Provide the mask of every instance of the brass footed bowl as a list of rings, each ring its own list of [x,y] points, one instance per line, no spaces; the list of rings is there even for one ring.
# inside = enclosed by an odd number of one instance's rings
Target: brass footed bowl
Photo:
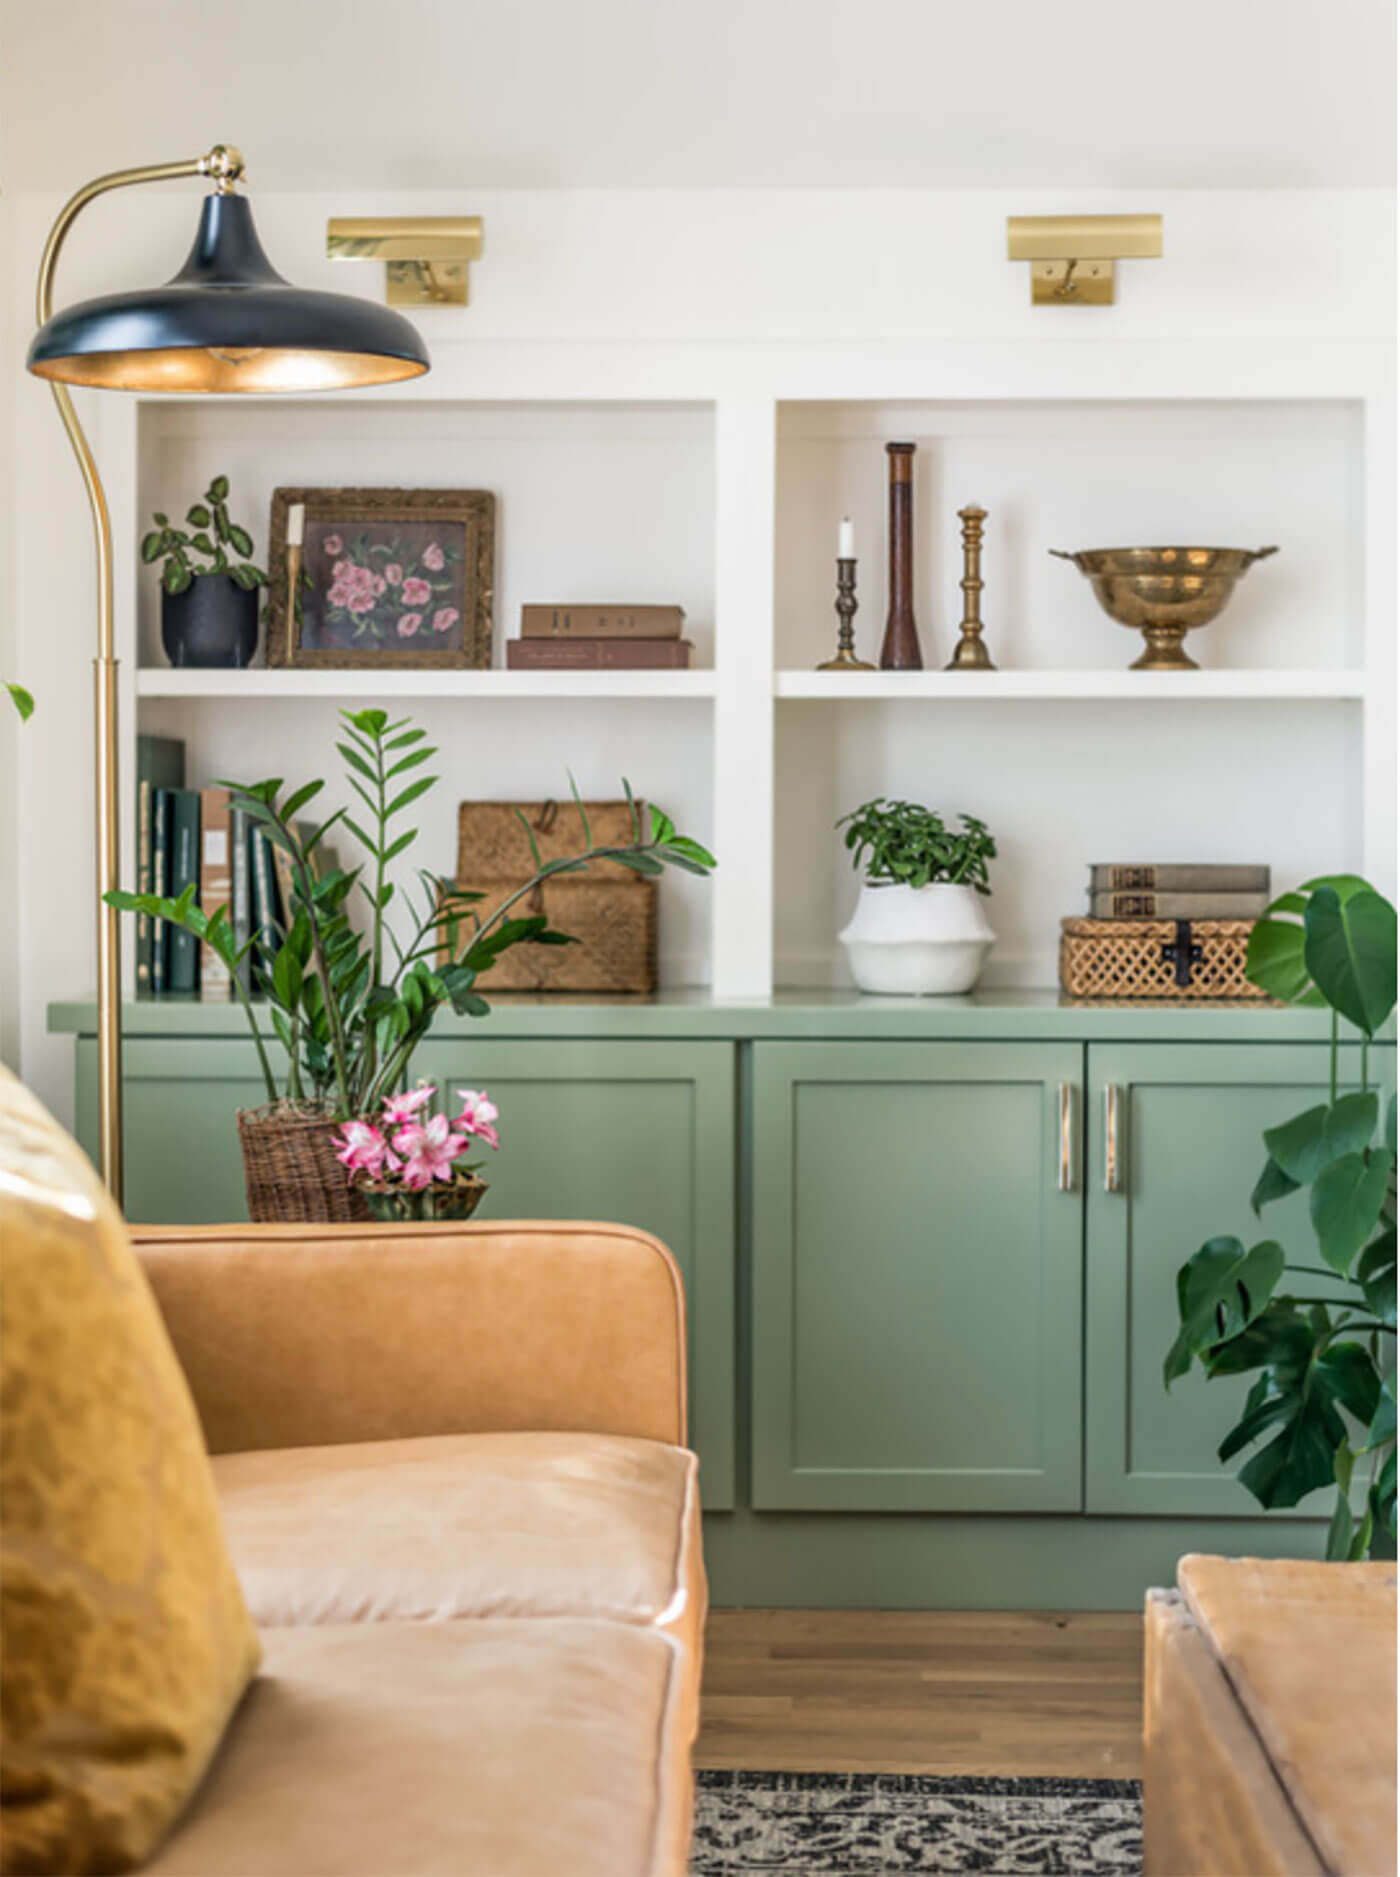
[[[1116,623],[1142,632],[1147,647],[1130,669],[1156,671],[1199,669],[1182,647],[1186,631],[1208,625],[1223,609],[1236,583],[1252,563],[1279,551],[1273,546],[1254,551],[1198,547],[1159,547],[1091,550],[1072,553],[1050,549],[1050,553],[1073,562],[1090,580],[1101,606]]]

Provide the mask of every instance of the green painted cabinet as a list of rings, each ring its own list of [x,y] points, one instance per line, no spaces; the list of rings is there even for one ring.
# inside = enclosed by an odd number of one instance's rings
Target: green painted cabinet
[[[451,1089],[486,1086],[502,1110],[500,1153],[483,1152],[490,1189],[483,1217],[590,1218],[636,1225],[658,1235],[675,1253],[684,1277],[689,1315],[692,1441],[701,1455],[705,1504],[721,1509],[734,1503],[735,1048],[727,1042],[520,1041],[469,1037],[425,1043],[415,1059],[415,1073]],[[128,1215],[141,1222],[211,1222],[246,1218],[242,1169],[234,1123],[235,1110],[264,1100],[253,1045],[227,1036],[213,1043],[195,1038],[131,1039],[124,1052]],[[95,1143],[96,1045],[84,1037],[78,1043],[78,1134],[91,1152]]]
[[[757,1508],[856,1511],[1075,1511],[1081,1506],[1081,1047],[1067,1043],[758,1043],[753,1062],[753,1503]]]
[[[1304,1194],[1292,1195],[1255,1220],[1248,1199],[1264,1160],[1261,1132],[1328,1097],[1328,1053],[1324,1044],[1092,1044],[1088,1051],[1089,1136],[1086,1257],[1086,1511],[1102,1513],[1265,1517],[1256,1503],[1215,1455],[1254,1377],[1206,1382],[1197,1368],[1166,1391],[1161,1366],[1178,1324],[1174,1282],[1180,1265],[1209,1237],[1232,1232],[1248,1244],[1269,1236],[1283,1243],[1294,1263],[1318,1262]],[[1373,1071],[1394,1086],[1394,1049],[1373,1051]],[[1330,1510],[1331,1491],[1313,1495],[1298,1511],[1324,1517]],[[1345,1050],[1348,1075],[1356,1073],[1357,1051]]]

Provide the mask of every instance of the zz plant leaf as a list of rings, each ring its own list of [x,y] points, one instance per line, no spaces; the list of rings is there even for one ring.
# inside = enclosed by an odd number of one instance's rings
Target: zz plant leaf
[[[1368,1045],[1390,1016],[1396,1002],[1396,915],[1390,903],[1356,875],[1332,875],[1279,898],[1253,929],[1247,969],[1252,982],[1283,1001],[1318,1005],[1331,1010],[1330,1099],[1264,1132],[1267,1160],[1251,1195],[1254,1211],[1303,1192],[1316,1243],[1309,1261],[1290,1262],[1272,1239],[1246,1253],[1238,1238],[1212,1238],[1182,1266],[1178,1279],[1178,1332],[1163,1366],[1168,1386],[1198,1361],[1207,1379],[1255,1374],[1240,1416],[1219,1445],[1222,1463],[1245,1455],[1238,1479],[1266,1508],[1291,1508],[1316,1489],[1333,1486],[1337,1496],[1327,1538],[1328,1558],[1394,1557],[1396,1546],[1396,1428],[1393,1339],[1396,1330],[1395,1101],[1368,1084]],[[1341,1091],[1339,1033],[1343,1021],[1360,1033],[1359,1088]]]

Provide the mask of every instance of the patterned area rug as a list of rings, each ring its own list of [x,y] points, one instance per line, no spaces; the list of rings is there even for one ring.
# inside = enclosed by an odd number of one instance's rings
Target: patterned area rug
[[[711,1771],[699,1773],[691,1877],[897,1877],[903,1873],[969,1872],[1064,1877],[1140,1873],[1142,1860],[1141,1795],[1137,1782],[1093,1779],[940,1777],[919,1775],[805,1774]]]

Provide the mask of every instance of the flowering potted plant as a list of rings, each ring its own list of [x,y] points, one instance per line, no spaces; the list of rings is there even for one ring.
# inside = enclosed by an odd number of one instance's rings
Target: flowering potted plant
[[[543,914],[515,912],[547,879],[606,861],[643,875],[658,876],[670,867],[706,876],[715,860],[652,803],[643,811],[622,782],[633,815],[630,842],[596,846],[576,789],[584,845],[579,853],[545,862],[527,825],[537,872],[489,913],[450,879],[419,868],[416,894],[390,874],[418,831],[394,825],[439,779],[415,773],[437,753],[407,718],[392,721],[382,708],[342,712],[341,752],[356,813],[341,808],[315,826],[300,817],[325,784],[317,779],[287,792],[280,777],[249,785],[228,782],[232,803],[283,856],[290,887],[284,928],[239,937],[225,907],[201,909],[190,886],[177,898],[112,891],[108,904],[169,921],[191,932],[225,963],[245,1013],[267,1094],[266,1106],[237,1116],[252,1220],[349,1220],[369,1216],[365,1197],[347,1183],[334,1151],[333,1124],[372,1118],[405,1081],[415,1051],[445,1004],[459,1015],[482,1016],[490,1009],[478,985],[502,953],[517,943],[572,944]],[[341,822],[366,854],[352,870],[322,868],[324,838]],[[267,1022],[282,1050],[280,1080],[264,1029]],[[402,906],[409,914],[397,933],[386,915]],[[251,975],[263,1002],[256,1006],[244,978]]]
[[[498,1149],[497,1110],[484,1091],[457,1090],[462,1109],[454,1116],[422,1114],[438,1090],[422,1080],[412,1091],[386,1098],[377,1120],[355,1119],[340,1124],[336,1157],[348,1171],[350,1185],[362,1196],[372,1217],[383,1220],[461,1220],[471,1217],[487,1189],[475,1165],[465,1159],[475,1141]]]

